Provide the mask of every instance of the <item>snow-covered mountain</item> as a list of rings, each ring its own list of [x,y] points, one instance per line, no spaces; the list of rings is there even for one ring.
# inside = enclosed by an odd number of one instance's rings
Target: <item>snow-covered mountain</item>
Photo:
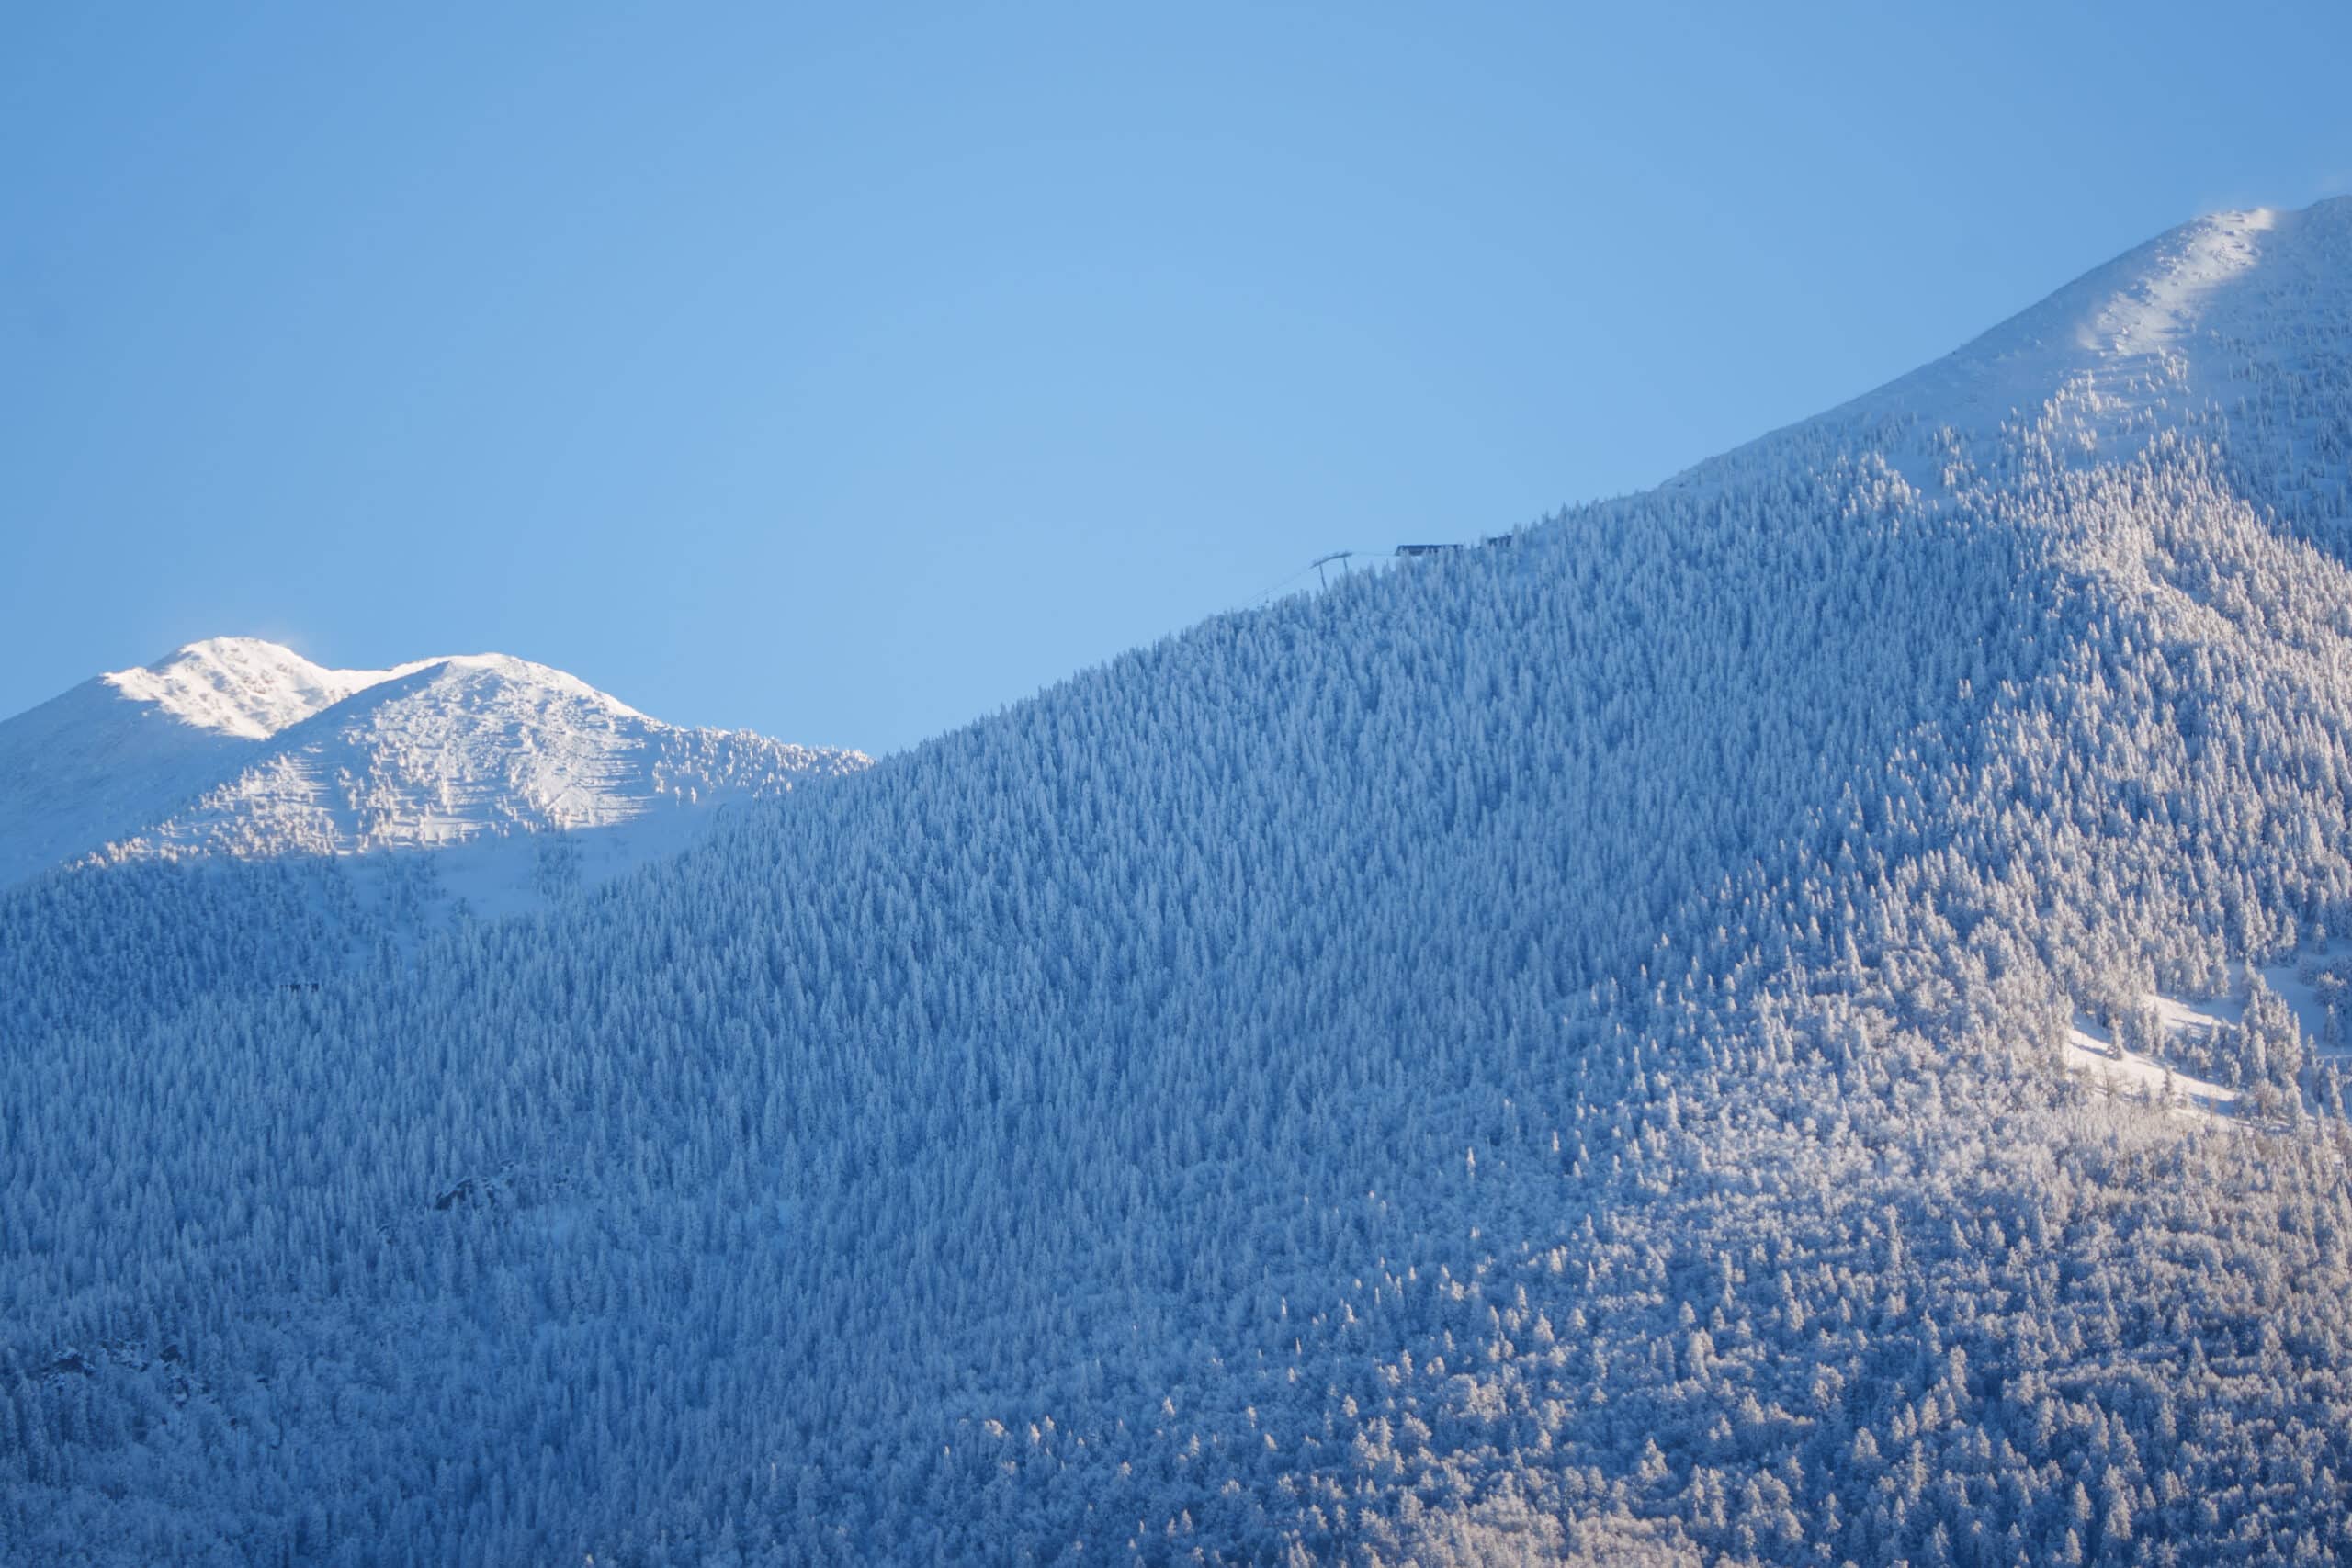
[[[442,658],[372,671],[326,670],[274,643],[232,637],[194,643],[153,665],[107,673],[0,726],[0,886],[67,861],[361,854],[400,849],[469,850],[450,866],[517,859],[522,840],[558,830],[579,835],[564,848],[578,870],[607,872],[683,846],[721,805],[780,795],[799,781],[853,771],[867,762],[858,752],[786,745],[750,732],[682,728],[649,717],[560,671],[499,654]],[[530,842],[534,861],[549,846]]]
[[[755,802],[687,852],[526,921],[466,921],[361,955],[276,859],[198,875],[150,856],[0,896],[0,1553],[30,1561],[939,1562],[1770,1564],[2352,1562],[2352,694],[2339,679],[2352,601],[2352,202],[2196,222],[2073,286],[1943,363],[1643,493],[1193,627],[830,787]],[[385,763],[390,820],[432,821],[434,770]],[[237,806],[157,813],[194,842]]]
[[[1699,465],[1667,486],[1673,490],[1723,482],[1741,472],[1874,452],[1925,495],[1941,494],[1956,478],[1952,459],[1962,455],[2007,477],[2017,469],[2003,449],[2019,437],[2075,468],[2131,458],[2161,439],[2211,438],[2253,501],[2298,527],[2352,531],[2352,442],[2338,421],[2351,378],[2341,349],[2352,333],[2352,293],[2344,284],[2352,258],[2352,197],[2337,197],[2301,210],[2256,209],[2215,214],[2185,224],[2092,271],[1946,356],[1840,406]]]

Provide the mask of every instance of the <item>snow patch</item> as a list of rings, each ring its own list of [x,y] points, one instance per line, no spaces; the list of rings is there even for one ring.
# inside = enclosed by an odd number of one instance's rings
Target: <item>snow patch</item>
[[[2086,1015],[2077,1013],[2067,1034],[2064,1068],[2103,1084],[2110,1091],[2161,1103],[2175,1113],[2208,1119],[2232,1111],[2239,1097],[2238,1091],[2177,1072],[2157,1060],[2117,1045],[2110,1032]]]

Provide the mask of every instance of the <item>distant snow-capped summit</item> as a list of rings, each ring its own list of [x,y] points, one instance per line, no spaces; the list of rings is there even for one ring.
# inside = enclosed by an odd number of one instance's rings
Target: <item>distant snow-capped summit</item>
[[[364,853],[389,849],[476,845],[557,829],[615,829],[596,845],[603,862],[617,866],[684,842],[715,805],[786,792],[798,779],[855,771],[867,761],[855,751],[791,746],[749,732],[686,728],[662,723],[559,670],[500,654],[447,657],[370,671],[328,670],[277,644],[226,637],[191,644],[150,665],[103,674],[0,726],[0,886],[70,860]]]
[[[1743,472],[1817,463],[1835,454],[1873,448],[1925,494],[1939,493],[1953,457],[1980,456],[2023,433],[2075,465],[2130,458],[2160,438],[2183,438],[2223,447],[2250,501],[2300,515],[2317,542],[2352,558],[2352,494],[2341,434],[2330,416],[2348,389],[2343,344],[2352,338],[2352,196],[2294,210],[2259,209],[2211,215],[2177,227],[2096,268],[1953,351],[1854,400],[1702,463],[1669,482],[1669,490],[1734,481]]]
[[[151,705],[155,713],[193,728],[248,739],[264,739],[368,687],[425,667],[415,663],[384,671],[339,671],[319,667],[288,648],[260,639],[232,637],[195,641],[153,664],[107,673],[97,679],[130,701]]]

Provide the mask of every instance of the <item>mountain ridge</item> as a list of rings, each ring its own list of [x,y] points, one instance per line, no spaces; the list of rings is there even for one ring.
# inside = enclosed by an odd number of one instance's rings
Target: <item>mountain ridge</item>
[[[2170,375],[2101,447],[2104,387],[2056,385],[1987,424],[1904,407],[1792,427],[1691,483],[1565,511],[1503,547],[1438,553],[1163,637],[828,788],[752,802],[689,850],[528,920],[462,922],[345,969],[274,861],[199,878],[148,860],[0,898],[1,1107],[40,1106],[41,1136],[0,1139],[0,1375],[21,1442],[0,1448],[0,1523],[34,1557],[223,1562],[401,1549],[429,1561],[1113,1562],[1768,1564],[2291,1562],[2351,1560],[2352,1049],[2352,694],[2330,679],[2348,596],[2335,468],[2352,423],[2352,273],[2275,249],[2277,297],[2222,397],[2187,399]],[[232,928],[266,919],[311,969],[255,970]]]
[[[425,660],[382,670],[342,670],[321,667],[285,646],[251,637],[219,637],[188,643],[153,663],[105,673],[96,679],[131,701],[192,728],[214,730],[249,739],[264,739],[372,685],[410,673],[439,660]]]
[[[353,855],[546,831],[619,828],[668,807],[693,813],[790,788],[793,780],[855,771],[870,760],[852,750],[789,746],[747,731],[690,729],[662,723],[560,670],[502,654],[444,656],[377,670],[328,670],[279,645],[247,637],[193,642],[152,664],[103,674],[0,726],[0,886],[74,860],[289,854]]]
[[[2343,395],[2341,359],[2306,347],[2339,343],[2352,327],[2342,279],[2352,268],[2352,197],[2335,197],[2297,210],[2263,208],[2215,213],[2186,222],[2086,273],[1943,355],[1829,409],[1758,436],[1671,477],[1663,489],[1706,484],[1778,446],[1872,446],[1926,495],[1943,491],[1950,440],[1985,445],[2035,426],[2075,462],[2129,457],[2161,433],[2225,435],[2233,417],[2262,417],[2263,400],[2293,396],[2316,411]],[[2319,527],[2340,550],[2352,528],[2352,487],[2340,433],[2323,428],[2317,450],[2292,442],[2266,444],[2267,459],[2280,471],[2256,492],[2265,502],[2288,488],[2319,491],[2334,503]],[[2238,477],[2256,479],[2259,465],[2246,464]]]

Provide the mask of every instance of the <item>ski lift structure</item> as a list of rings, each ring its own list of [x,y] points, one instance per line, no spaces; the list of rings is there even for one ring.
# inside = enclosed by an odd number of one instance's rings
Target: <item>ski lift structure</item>
[[[1405,543],[1396,546],[1392,554],[1400,559],[1456,554],[1465,550],[1518,546],[1522,536],[1519,531],[1486,536],[1470,542]],[[1322,556],[1308,564],[1320,573],[1329,564],[1352,558],[1358,552],[1343,549]]]
[[[1344,575],[1352,561],[1384,559],[1382,552],[1340,549],[1317,557],[1286,579],[1246,602],[1250,605],[1262,604],[1284,591],[1309,571],[1316,573],[1318,590],[1328,588],[1329,569],[1337,565]],[[1516,546],[1521,542],[1522,533],[1514,531],[1482,537],[1471,542],[1409,543],[1397,545],[1385,558],[1404,559],[1451,555],[1467,550]]]
[[[1468,549],[1516,546],[1523,536],[1514,531],[1482,537],[1472,543],[1458,542],[1402,544],[1396,547],[1395,554],[1400,558],[1413,558],[1453,554]]]

